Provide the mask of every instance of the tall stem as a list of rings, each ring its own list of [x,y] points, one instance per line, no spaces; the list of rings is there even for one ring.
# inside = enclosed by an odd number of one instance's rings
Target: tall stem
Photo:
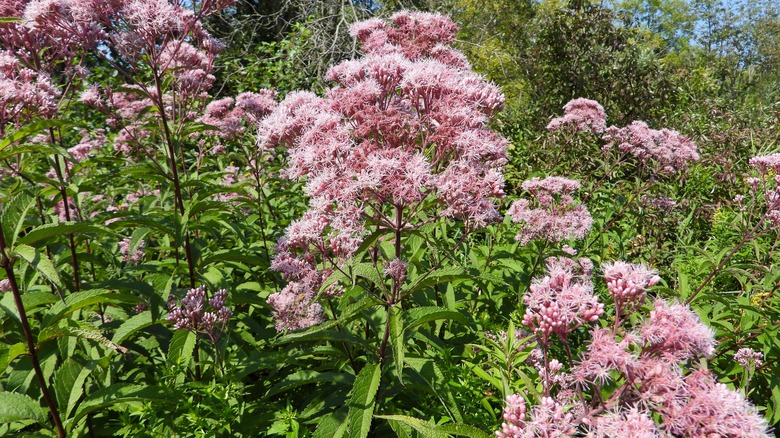
[[[35,343],[27,318],[26,314],[13,268],[14,261],[7,256],[7,248],[2,229],[2,224],[0,224],[0,265],[6,272],[8,278],[23,330],[31,360],[37,380],[41,389],[43,397],[49,409],[59,437],[64,438],[66,433],[59,415],[55,401],[48,389],[44,375],[41,368]]]
[[[176,149],[168,122],[168,119],[162,99],[163,95],[162,84],[161,79],[157,70],[153,69],[156,91],[163,129],[171,167],[175,198],[179,213],[183,216],[185,215],[185,209],[178,172],[178,166],[176,158]],[[192,254],[189,232],[184,231],[185,247],[185,254],[187,262],[190,285],[191,288],[195,288],[195,273],[194,262]],[[193,357],[195,368],[195,376],[196,380],[200,380],[201,374],[198,339],[196,335],[195,345],[193,352]],[[181,156],[182,166],[184,166],[184,157]]]
[[[392,315],[391,308],[395,306],[400,301],[401,291],[401,285],[399,279],[393,279],[393,283],[391,293],[389,299],[385,305],[385,309],[387,314],[385,328],[379,350],[378,355],[381,363],[384,359],[389,338],[390,326]],[[399,205],[394,205],[395,212],[394,231],[394,242],[395,258],[400,259],[402,252],[402,245],[401,245],[403,222],[403,206]]]
[[[175,199],[179,212],[183,217],[185,210],[181,187],[178,172],[178,164],[176,158],[176,150],[170,129],[166,112],[162,100],[163,93],[161,81],[158,70],[153,70],[154,76],[159,108],[167,147],[174,186]],[[185,249],[191,289],[195,287],[195,276],[194,261],[192,257],[191,246],[188,232],[185,232]]]
[[[59,162],[59,155],[54,155],[54,168],[60,184],[60,192],[62,199],[66,220],[72,221],[67,193],[65,186],[64,174]],[[73,233],[69,233],[68,236],[69,244],[71,255],[71,261],[73,272],[74,291],[80,291],[80,283],[79,268],[74,237]],[[50,139],[54,144],[57,140],[54,130],[50,128],[49,131]],[[64,147],[62,144],[62,139],[60,135],[60,146]]]

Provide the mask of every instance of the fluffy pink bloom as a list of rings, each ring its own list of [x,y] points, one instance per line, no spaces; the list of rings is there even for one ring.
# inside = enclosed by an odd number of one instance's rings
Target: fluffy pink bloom
[[[547,126],[548,131],[570,130],[577,132],[587,132],[599,134],[605,131],[606,127],[606,114],[604,109],[597,101],[582,98],[578,98],[568,102],[563,108],[565,114],[561,117],[553,119]]]
[[[17,126],[35,116],[48,117],[56,113],[60,91],[56,88],[48,74],[34,71],[28,68],[22,67],[12,53],[0,51],[0,136],[4,131],[7,125]]]
[[[105,103],[104,103],[101,95],[100,90],[96,85],[92,85],[82,92],[79,97],[79,101],[91,107],[101,109],[105,107]]]
[[[634,407],[627,410],[621,410],[607,413],[596,418],[588,436],[594,438],[613,438],[620,437],[643,438],[655,438],[660,436],[659,431],[654,422],[647,413]]]
[[[604,307],[593,293],[593,286],[590,279],[590,274],[587,270],[587,264],[578,264],[570,259],[562,258],[549,258],[547,262],[548,274],[542,278],[534,280],[530,287],[530,293],[523,297],[526,308],[522,323],[534,332],[541,343],[546,344],[553,333],[564,338],[572,331],[584,324],[596,321],[603,312]]]
[[[603,149],[608,150],[615,145],[621,152],[632,155],[644,163],[655,162],[658,166],[657,170],[661,173],[670,174],[686,169],[690,161],[696,161],[700,158],[696,145],[688,138],[675,131],[667,129],[656,130],[651,128],[643,121],[634,121],[628,126],[621,128],[613,126],[606,129],[603,138],[607,143]]]
[[[515,238],[524,245],[535,239],[543,239],[553,242],[559,242],[566,239],[583,239],[592,226],[592,218],[584,205],[576,205],[572,193],[581,187],[579,182],[566,178],[553,176],[542,179],[536,177],[523,183],[522,187],[533,195],[533,200],[521,199],[514,202],[507,212],[513,222],[523,224],[522,228]]]
[[[314,295],[316,295],[320,282],[315,273],[311,278],[306,278],[288,283],[282,291],[269,295],[268,302],[274,311],[275,324],[276,330],[283,331],[298,330],[318,324],[324,321],[323,309],[319,303],[313,302]]]
[[[258,144],[263,151],[281,146],[287,149],[289,165],[283,174],[290,178],[305,178],[305,192],[310,198],[310,211],[286,230],[284,249],[299,259],[314,254],[318,271],[323,271],[351,256],[366,235],[365,222],[410,230],[429,219],[443,216],[463,220],[471,230],[500,219],[493,200],[504,196],[501,170],[506,161],[506,140],[488,129],[488,122],[503,105],[503,97],[497,87],[470,71],[460,54],[446,45],[454,40],[456,27],[448,18],[434,14],[402,12],[394,15],[390,23],[375,19],[353,25],[351,33],[361,41],[366,56],[331,67],[326,77],[336,83],[323,98],[304,91],[291,93],[260,121]],[[282,294],[274,297],[274,307],[279,315],[300,315],[310,322],[318,319],[309,316],[309,300],[295,301]],[[298,295],[314,296],[309,291],[312,285],[299,285]],[[270,107],[267,95],[252,99]],[[281,326],[296,327],[296,322],[284,322]]]
[[[641,326],[639,333],[646,344],[646,350],[671,359],[680,362],[699,356],[707,357],[713,354],[715,345],[714,332],[710,328],[703,324],[699,318],[687,305],[679,304],[669,305],[666,301],[658,299],[654,304],[654,310],[650,312],[650,318]]]
[[[692,373],[685,378],[687,399],[671,417],[666,419],[667,429],[679,436],[704,437],[716,436],[721,437],[769,437],[767,430],[767,422],[758,413],[755,407],[745,399],[741,392],[728,389],[726,385],[716,382],[712,374],[704,369]]]
[[[775,154],[759,156],[754,157],[749,160],[749,164],[757,170],[758,170],[761,175],[765,175],[769,170],[773,170],[776,174],[780,174],[780,153],[775,153]]]
[[[89,132],[85,130],[81,130],[82,140],[76,145],[68,149],[68,151],[76,162],[82,161],[91,155],[95,151],[101,148],[105,143],[107,141],[104,130],[98,128],[91,137]]]
[[[581,383],[591,382],[603,385],[614,378],[613,372],[626,374],[630,372],[637,366],[638,356],[629,351],[631,338],[627,337],[621,340],[616,338],[609,328],[594,329],[591,333],[591,341],[587,348],[583,359],[573,372],[575,380]]]

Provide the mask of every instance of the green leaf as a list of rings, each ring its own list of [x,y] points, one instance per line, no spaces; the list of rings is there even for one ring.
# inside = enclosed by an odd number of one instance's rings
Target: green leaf
[[[85,416],[90,413],[105,407],[114,406],[126,403],[135,402],[165,403],[169,401],[171,397],[170,389],[155,386],[122,384],[115,384],[96,391],[85,398],[75,412],[74,416],[66,421],[66,427],[68,431],[72,431]]]
[[[170,342],[166,360],[169,367],[180,363],[183,361],[188,361],[192,356],[194,350],[196,339],[195,333],[187,330],[177,330],[174,334]]]
[[[60,237],[68,234],[83,233],[95,233],[105,235],[117,235],[114,231],[102,225],[91,224],[86,222],[60,222],[41,225],[35,228],[19,239],[20,243],[31,245],[44,241],[52,237]]]
[[[369,433],[375,405],[375,397],[380,385],[381,373],[381,367],[377,364],[367,364],[356,377],[351,398],[348,403],[349,408],[348,417],[348,431],[350,437],[355,437],[366,438]]]
[[[396,421],[409,426],[413,428],[425,438],[446,438],[448,434],[436,430],[436,425],[416,418],[402,415],[376,415],[375,418],[384,419],[390,421]]]
[[[312,370],[300,370],[285,377],[282,381],[271,387],[266,397],[281,393],[290,389],[301,386],[306,384],[327,382],[348,385],[354,382],[355,378],[350,374],[335,372],[320,372]]]
[[[134,333],[148,326],[155,324],[150,311],[144,311],[130,318],[121,325],[114,334],[112,341],[113,342],[118,344],[122,342]]]
[[[410,309],[407,313],[407,319],[409,322],[404,331],[408,331],[415,327],[432,321],[441,319],[454,320],[464,324],[468,324],[468,318],[459,312],[440,307],[430,306],[422,307]]]
[[[204,255],[200,265],[202,268],[210,264],[223,261],[230,261],[244,263],[251,265],[262,265],[266,263],[264,259],[247,250],[241,249],[233,249],[229,250],[224,250],[218,251]]]
[[[12,249],[15,247],[17,238],[24,226],[25,219],[29,210],[35,205],[35,198],[26,191],[18,194],[5,204],[0,217],[2,221],[4,237],[7,247]]]
[[[21,244],[13,247],[13,255],[17,256],[26,262],[44,277],[57,287],[61,286],[61,282],[57,271],[48,256],[37,251],[31,246]]]
[[[59,302],[47,311],[43,318],[43,327],[54,325],[59,320],[79,309],[95,304],[130,303],[137,302],[138,298],[133,295],[104,289],[93,289],[78,292],[65,297],[64,302]]]
[[[38,337],[38,344],[40,345],[49,340],[57,337],[70,336],[93,341],[112,349],[120,353],[126,353],[127,349],[111,341],[104,336],[97,327],[85,322],[70,320],[65,320],[56,325],[50,325],[40,331]]]
[[[410,426],[425,437],[440,438],[444,438],[449,435],[459,436],[463,436],[471,438],[489,438],[492,436],[472,426],[461,424],[450,423],[439,425],[434,424],[412,417],[401,415],[377,415],[376,418],[401,422]]]
[[[388,321],[390,333],[390,337],[396,370],[399,380],[403,385],[403,372],[405,347],[404,342],[404,331],[402,317],[402,309],[398,306],[391,306],[389,309],[389,316]]]
[[[5,134],[0,140],[0,151],[1,151],[10,145],[29,136],[36,134],[45,129],[53,127],[63,126],[67,123],[62,120],[40,120],[25,125],[21,128],[11,133]],[[0,20],[12,20],[10,23],[19,19],[8,17],[2,17]]]
[[[58,406],[63,417],[67,418],[70,414],[83,393],[83,387],[86,379],[96,366],[96,362],[90,362],[85,365],[78,362],[72,358],[68,358],[64,363],[60,365],[54,375],[53,384]]]
[[[356,264],[353,268],[353,272],[356,278],[360,277],[364,278],[377,287],[381,290],[386,289],[386,286],[381,275],[376,266],[372,263],[365,262],[367,263],[360,263]]]
[[[347,409],[345,405],[343,407],[319,419],[317,428],[311,438],[341,438],[346,432],[348,423],[347,420]]]
[[[22,18],[12,17],[0,17],[0,24],[13,23],[22,22],[23,20]]]
[[[4,345],[0,346],[0,375],[4,374],[7,367],[19,356],[28,352],[26,344],[22,342],[21,342],[8,346]]]
[[[424,276],[410,287],[410,291],[428,287],[443,283],[449,283],[456,280],[469,279],[469,276],[462,267],[454,266],[450,266],[433,271]]]
[[[46,414],[39,404],[27,395],[13,392],[0,392],[0,423],[6,423],[24,420],[32,420],[38,423],[46,423]]]
[[[341,314],[338,319],[333,319],[312,327],[308,329],[287,334],[279,338],[279,343],[284,343],[299,340],[320,331],[327,330],[338,325],[343,325],[353,319],[361,312],[377,304],[377,303],[372,297],[366,297],[361,300],[348,306]]]

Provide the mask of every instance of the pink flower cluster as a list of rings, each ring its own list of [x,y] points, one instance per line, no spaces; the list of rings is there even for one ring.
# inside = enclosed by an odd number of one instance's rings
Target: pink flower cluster
[[[82,135],[81,141],[75,146],[68,149],[68,151],[76,162],[80,162],[91,156],[93,152],[99,150],[104,145],[107,140],[104,129],[97,129],[91,136],[89,131],[83,130],[79,133]]]
[[[763,353],[755,351],[751,348],[740,348],[734,356],[734,360],[738,363],[744,368],[754,370],[762,366],[764,357]]]
[[[624,405],[620,409],[646,408],[660,415],[661,423],[657,428],[677,436],[766,436],[766,422],[738,391],[733,391],[716,382],[713,376],[705,370],[695,371],[686,376],[680,365],[713,354],[715,343],[712,330],[705,326],[687,306],[657,300],[649,317],[637,329],[620,339],[609,329],[596,330],[581,362],[572,371],[576,381],[583,385],[595,385],[594,392],[607,381],[614,380],[623,382],[619,390],[624,400],[636,400],[636,404]],[[606,426],[601,417],[586,418],[584,422],[597,430]],[[611,403],[617,404],[621,400],[613,395]]]
[[[602,267],[609,292],[613,298],[616,306],[616,310],[618,318],[634,311],[637,306],[644,302],[647,289],[657,284],[661,280],[656,271],[650,269],[643,265],[632,264],[621,261],[611,263],[604,263]]]
[[[290,163],[284,174],[291,178],[305,178],[311,210],[288,228],[277,255],[289,267],[287,260],[296,258],[309,270],[319,270],[348,258],[359,246],[366,232],[365,221],[393,230],[409,230],[426,220],[443,216],[465,221],[470,229],[481,227],[500,218],[492,200],[504,196],[502,169],[506,161],[506,140],[489,129],[487,124],[503,105],[503,97],[498,88],[471,71],[462,54],[448,46],[454,39],[457,27],[448,18],[435,14],[399,12],[388,22],[376,19],[355,24],[350,31],[361,43],[366,56],[331,67],[326,78],[336,83],[323,98],[308,92],[292,92],[261,123],[259,144],[262,149],[286,147]],[[306,305],[322,275],[296,274],[307,280],[269,298],[277,315],[301,314],[310,323],[317,320],[300,311],[301,302]],[[433,200],[439,201],[435,211],[429,206]],[[397,269],[391,269],[388,275],[400,275]],[[293,306],[296,310],[289,312],[284,306]],[[291,322],[282,326],[302,326]],[[281,297],[294,291],[295,296]]]
[[[755,206],[757,201],[763,197],[763,201],[765,208],[761,220],[766,219],[771,226],[776,229],[780,226],[780,153],[754,157],[749,160],[749,164],[758,172],[759,177],[752,177],[748,179],[753,206]],[[744,196],[738,195],[734,200],[743,210],[748,208],[744,203]]]
[[[655,438],[659,437],[659,432],[654,422],[647,412],[635,407],[628,409],[621,409],[609,412],[594,419],[590,428],[588,437],[597,438],[611,438],[620,437],[643,438]]]
[[[0,51],[0,135],[2,135],[8,125],[17,126],[34,116],[49,117],[56,113],[60,93],[53,83],[48,74],[38,72],[22,66],[11,51]],[[0,24],[0,34],[3,28]]]
[[[288,250],[289,244],[283,240],[277,245],[277,253],[272,262],[271,268],[282,274],[283,278],[289,282],[282,291],[270,295],[267,302],[274,310],[275,326],[278,331],[297,330],[324,322],[323,309],[319,303],[313,301],[318,291],[322,281],[322,274],[317,271],[314,256],[310,254],[304,254],[298,258]]]
[[[564,339],[573,331],[585,324],[596,321],[603,313],[604,307],[593,293],[593,285],[590,279],[593,267],[591,261],[584,258],[577,262],[567,258],[548,258],[547,263],[548,274],[542,278],[534,280],[530,287],[530,293],[523,297],[526,308],[522,323],[532,330],[540,344],[547,345],[552,334]]]
[[[10,289],[11,291],[11,285],[10,280],[6,279],[2,279],[4,280],[0,280],[0,292],[8,292]]]
[[[218,338],[220,333],[226,326],[232,314],[231,310],[225,306],[225,300],[227,296],[227,291],[223,289],[216,292],[211,299],[206,300],[206,287],[202,286],[188,291],[185,297],[183,297],[178,305],[172,295],[168,302],[169,313],[167,320],[173,323],[176,330],[188,330],[207,335],[214,344]],[[207,303],[211,310],[207,311]]]
[[[506,397],[506,406],[503,413],[503,422],[500,430],[496,432],[496,436],[502,438],[572,437],[576,430],[572,422],[573,418],[572,414],[564,411],[564,407],[557,401],[550,397],[542,397],[540,404],[532,408],[530,418],[527,418],[527,410],[525,402],[520,394],[513,394]]]
[[[664,174],[672,174],[687,168],[690,161],[696,161],[700,158],[695,144],[688,138],[676,131],[668,129],[655,130],[650,128],[645,122],[635,121],[627,126],[621,128],[614,126],[607,128],[603,137],[606,144],[603,148],[606,152],[615,145],[620,152],[634,156],[646,164],[652,161],[658,165],[657,171]]]
[[[135,265],[141,262],[144,256],[145,242],[141,241],[137,244],[135,249],[131,252],[131,238],[128,237],[119,242],[118,244],[122,258],[122,261],[130,265]]]
[[[547,126],[547,129],[552,132],[557,131],[563,131],[584,132],[596,134],[602,134],[606,129],[606,120],[607,116],[603,107],[596,101],[583,98],[578,98],[569,102],[563,107],[564,111],[564,116],[553,119]]]
[[[595,437],[629,436],[633,437],[680,436],[767,437],[767,423],[739,391],[730,390],[705,369],[695,369],[686,373],[685,366],[713,354],[715,345],[714,334],[686,305],[671,303],[658,299],[649,315],[633,327],[624,328],[620,323],[628,320],[617,316],[614,327],[594,328],[591,332],[591,340],[578,362],[571,361],[569,372],[564,372],[562,364],[549,357],[551,350],[541,324],[564,328],[566,322],[555,324],[565,313],[526,312],[525,323],[533,328],[544,352],[544,367],[538,367],[545,391],[539,405],[529,410],[520,394],[507,397],[502,428],[495,434],[500,437],[564,436],[585,435]],[[641,265],[616,262],[603,267],[610,292],[617,303],[634,303],[624,307],[625,311],[636,311],[645,300],[645,289],[659,281],[656,273]],[[534,289],[526,300],[537,308],[544,308],[532,303],[545,302],[544,296],[558,296],[557,290]],[[749,365],[751,360],[759,360],[750,349],[738,352],[737,359]],[[557,274],[569,286],[583,281],[572,274]],[[587,293],[579,292],[576,296],[585,297],[586,309],[595,309]],[[561,266],[570,269],[576,263],[568,260]],[[560,271],[560,267],[551,266],[550,271]],[[549,283],[552,278],[535,284]],[[552,391],[554,386],[558,387],[557,394]],[[541,315],[547,318],[540,323]]]
[[[276,93],[269,90],[263,90],[258,93],[245,92],[240,94],[234,99],[229,97],[213,101],[206,106],[204,113],[197,121],[217,128],[214,134],[223,139],[233,139],[245,132],[247,126],[256,126],[262,118],[269,114],[277,105],[275,101]],[[224,151],[224,146],[218,141],[210,152],[218,155]]]
[[[576,205],[572,193],[580,187],[580,183],[574,180],[561,177],[550,176],[543,179],[536,177],[523,183],[523,189],[530,192],[535,202],[525,199],[517,200],[512,204],[507,213],[514,223],[523,223],[522,228],[515,238],[524,245],[535,239],[544,239],[551,242],[558,242],[568,239],[581,239],[586,236],[592,225],[592,219],[586,207],[582,204]]]

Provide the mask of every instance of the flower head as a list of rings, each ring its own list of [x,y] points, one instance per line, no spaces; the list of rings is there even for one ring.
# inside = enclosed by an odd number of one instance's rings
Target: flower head
[[[167,320],[174,323],[174,328],[178,330],[186,330],[206,334],[214,344],[226,326],[230,317],[232,316],[232,311],[224,304],[228,292],[224,289],[217,291],[211,299],[206,300],[206,287],[202,286],[188,291],[185,297],[177,304],[172,295],[168,303],[169,313]]]
[[[515,238],[525,245],[533,239],[543,239],[553,242],[558,242],[568,239],[583,239],[592,226],[592,219],[585,205],[575,203],[572,193],[580,187],[580,182],[566,178],[551,176],[543,179],[536,177],[524,182],[522,187],[532,195],[533,201],[526,199],[517,200],[512,204],[507,213],[514,223],[522,223],[523,227]]]
[[[615,144],[622,153],[632,155],[645,164],[652,162],[657,164],[657,171],[663,174],[672,174],[683,170],[688,167],[689,162],[699,160],[698,150],[693,141],[676,131],[667,129],[656,130],[649,127],[645,122],[635,121],[625,127],[621,128],[611,126],[606,129],[603,139],[608,143],[603,149],[608,150]]]
[[[623,314],[630,312],[638,305],[644,301],[646,290],[659,283],[660,279],[655,270],[652,270],[643,265],[632,264],[620,261],[612,263],[604,263],[602,267],[608,290],[614,299],[619,312]]]
[[[605,131],[606,127],[606,114],[604,109],[597,101],[582,98],[578,98],[568,102],[563,108],[565,114],[561,117],[553,119],[547,126],[548,131],[570,130],[577,132],[587,132],[599,134]]]
[[[309,211],[287,228],[275,264],[293,279],[285,290],[269,297],[277,318],[277,328],[294,329],[322,320],[321,307],[312,301],[327,271],[352,256],[369,231],[365,224],[383,224],[403,230],[413,229],[431,217],[446,217],[463,220],[472,231],[500,218],[493,201],[504,196],[502,169],[506,161],[506,140],[489,129],[488,123],[504,103],[499,89],[468,69],[464,57],[448,45],[454,40],[457,28],[451,20],[438,14],[399,12],[389,21],[374,19],[352,25],[351,34],[361,42],[365,56],[333,66],[325,76],[335,84],[322,98],[308,92],[292,92],[260,121],[258,143],[261,149],[285,148],[289,164],[283,173],[291,179],[305,178],[305,192],[310,197]],[[389,260],[385,271],[397,286],[406,273],[400,260]],[[299,267],[306,270],[298,275],[288,272]]]

